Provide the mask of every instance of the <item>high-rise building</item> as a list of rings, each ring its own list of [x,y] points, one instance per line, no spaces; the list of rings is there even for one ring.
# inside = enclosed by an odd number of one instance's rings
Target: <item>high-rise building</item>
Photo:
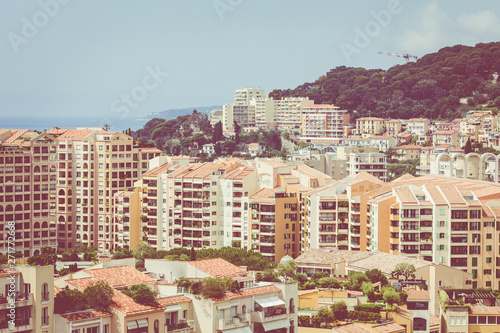
[[[302,128],[301,139],[306,141],[317,140],[332,140],[342,138],[344,134],[344,127],[349,121],[349,115],[346,110],[341,110],[338,106],[323,104],[313,105],[315,104],[302,107]]]
[[[0,237],[0,249],[6,252],[9,247],[14,247],[16,251],[21,251],[27,256],[40,253],[41,248],[45,246],[57,247],[59,239],[63,244],[72,236],[73,230],[65,225],[58,222],[57,206],[58,202],[56,197],[57,193],[58,162],[57,155],[58,141],[52,136],[46,133],[39,134],[28,130],[0,130],[0,224],[1,228]],[[15,229],[15,237],[9,238],[7,232],[9,231],[6,227],[10,223],[14,223]],[[72,201],[64,201],[68,206],[63,208],[70,209]]]

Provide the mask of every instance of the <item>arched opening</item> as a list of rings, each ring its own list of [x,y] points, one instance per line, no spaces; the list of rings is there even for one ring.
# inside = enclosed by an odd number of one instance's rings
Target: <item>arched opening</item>
[[[427,323],[426,319],[417,317],[418,318],[414,318],[413,325],[413,331],[426,331],[427,327]]]
[[[13,211],[13,206],[11,205],[7,205],[5,208],[5,212],[9,212]]]
[[[42,224],[42,228],[48,228],[48,224],[45,220]]]
[[[58,222],[65,222],[65,217],[61,215],[60,217],[59,215]]]
[[[83,236],[83,240],[85,241],[88,240],[88,237],[85,233]]]
[[[40,173],[40,167],[39,166],[35,166],[34,169],[34,173]]]
[[[39,229],[40,227],[40,223],[39,222],[35,222],[34,225],[34,229]]]
[[[64,196],[65,194],[64,190],[62,189],[61,189],[58,194],[61,196]]]
[[[40,251],[39,250],[35,250],[33,254],[35,255],[33,256],[36,256],[40,255]]]
[[[43,282],[41,290],[41,295],[42,301],[48,301],[49,299],[49,295],[48,284]]]
[[[18,211],[23,211],[23,206],[19,204],[18,203],[15,207],[15,211],[17,212]]]

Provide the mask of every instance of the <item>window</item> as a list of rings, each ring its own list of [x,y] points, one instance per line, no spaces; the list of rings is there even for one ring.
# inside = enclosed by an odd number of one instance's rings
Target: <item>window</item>
[[[187,310],[183,310],[183,319],[187,319]]]
[[[487,233],[486,235],[486,239],[492,239],[492,234],[491,233]]]
[[[439,233],[439,238],[444,239],[445,237],[445,233]]]
[[[103,333],[110,333],[109,326],[109,324],[105,324],[103,327]]]
[[[492,260],[491,259],[493,258],[489,257],[486,257],[486,263],[491,263]]]
[[[477,265],[477,258],[472,258],[472,264],[470,264],[474,267],[478,266]]]
[[[86,333],[99,333],[99,326],[94,326],[96,327],[90,327],[86,329]]]
[[[486,275],[491,275],[492,271],[491,269],[484,269],[484,270],[483,274]]]
[[[439,227],[445,227],[446,225],[445,221],[439,221]],[[443,212],[442,216],[444,214]]]
[[[41,315],[42,326],[47,325],[49,325],[49,318],[48,311],[48,307],[43,307],[42,310],[42,317]]]
[[[154,331],[155,333],[159,333],[159,322],[160,321],[156,320],[154,322]]]
[[[43,283],[42,286],[41,295],[42,301],[49,301],[49,294],[48,287],[47,283]]]
[[[439,245],[439,250],[445,250],[445,245]]]

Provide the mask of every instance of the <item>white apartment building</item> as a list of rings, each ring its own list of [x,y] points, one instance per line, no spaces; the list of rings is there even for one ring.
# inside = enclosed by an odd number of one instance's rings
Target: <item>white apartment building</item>
[[[347,162],[347,168],[348,176],[352,177],[353,176],[360,172],[365,171],[383,181],[387,180],[387,159],[385,154],[381,153],[367,153],[353,152],[345,155]]]
[[[406,129],[406,133],[409,133],[413,135],[411,136],[425,136],[426,134],[429,130],[429,126],[430,122],[428,119],[424,118],[412,118],[408,120]]]
[[[234,132],[233,123],[235,121],[242,127],[251,127],[255,126],[255,103],[252,103],[253,100],[257,100],[265,97],[265,91],[259,88],[246,88],[235,91],[233,104],[223,106],[223,131]]]
[[[301,140],[311,141],[312,140],[330,140],[342,138],[344,133],[344,129],[343,125],[349,122],[348,120],[349,116],[346,110],[340,110],[338,106],[330,105],[320,104],[322,105],[310,105],[302,107],[302,127]]]

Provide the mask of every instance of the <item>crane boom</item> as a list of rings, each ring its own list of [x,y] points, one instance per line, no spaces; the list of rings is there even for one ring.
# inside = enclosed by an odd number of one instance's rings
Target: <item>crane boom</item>
[[[409,59],[418,59],[418,57],[416,56],[404,53],[395,53],[385,52],[379,51],[378,54],[393,56],[401,57],[405,59],[407,63],[411,60]]]

